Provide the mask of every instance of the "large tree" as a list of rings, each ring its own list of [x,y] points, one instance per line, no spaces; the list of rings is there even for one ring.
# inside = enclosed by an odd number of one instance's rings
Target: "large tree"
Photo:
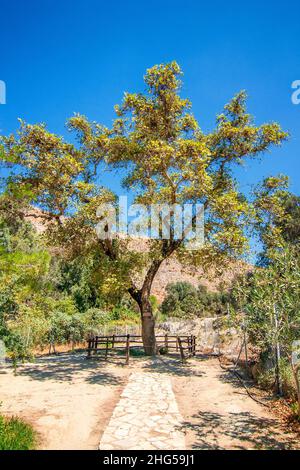
[[[18,211],[23,211],[30,203],[42,209],[45,217],[49,221],[48,228],[49,243],[60,245],[65,256],[74,256],[95,250],[99,255],[99,276],[116,289],[126,289],[138,304],[141,314],[144,347],[147,354],[155,354],[154,318],[149,298],[153,280],[163,261],[172,255],[188,256],[189,261],[209,263],[215,255],[224,253],[228,256],[240,255],[246,247],[245,225],[249,211],[249,201],[240,193],[233,174],[234,166],[242,164],[248,158],[257,158],[273,145],[279,145],[287,136],[276,123],[255,125],[251,116],[246,111],[246,93],[242,92],[236,95],[217,118],[216,128],[212,132],[204,133],[190,110],[191,102],[180,95],[180,80],[181,70],[176,62],[151,67],[145,75],[146,93],[125,94],[123,103],[115,108],[117,116],[111,129],[88,120],[85,116],[76,115],[68,121],[69,130],[76,132],[77,144],[66,142],[63,138],[49,132],[44,125],[30,125],[22,122],[18,134],[2,138],[2,160],[14,170],[6,180],[5,198],[9,200],[10,207],[15,207],[15,200],[19,200]],[[169,204],[202,203],[205,209],[205,244],[201,249],[187,253],[185,235],[176,238],[172,231],[169,239],[148,241],[145,252],[133,251],[124,237],[102,240],[96,237],[97,207],[104,202],[116,203],[116,195],[105,186],[105,173],[107,169],[120,172],[124,186],[134,194],[135,202],[146,204]]]

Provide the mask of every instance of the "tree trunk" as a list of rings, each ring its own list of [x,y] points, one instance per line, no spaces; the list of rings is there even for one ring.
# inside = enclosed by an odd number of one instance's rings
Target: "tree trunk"
[[[152,311],[152,307],[148,297],[141,300],[140,308],[141,312],[142,332],[142,337],[144,348],[145,354],[153,356],[156,354],[156,349],[155,326],[155,320]]]
[[[155,321],[152,310],[150,299],[151,287],[154,279],[163,261],[169,257],[175,250],[179,246],[181,241],[177,241],[169,245],[168,243],[163,245],[162,255],[159,259],[153,260],[147,272],[141,289],[137,289],[133,284],[128,290],[129,293],[134,300],[138,303],[141,314],[142,332],[142,336],[145,354],[155,356],[157,351],[155,333]]]
[[[296,386],[297,393],[298,407],[298,415],[300,419],[300,389],[299,374],[300,366],[296,366],[292,364],[292,369]]]

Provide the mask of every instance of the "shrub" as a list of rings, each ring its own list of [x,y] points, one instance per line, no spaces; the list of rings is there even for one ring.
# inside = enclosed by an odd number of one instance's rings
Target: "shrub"
[[[162,314],[168,317],[191,318],[208,314],[213,316],[225,313],[228,300],[228,295],[223,293],[210,293],[205,286],[201,285],[197,289],[188,282],[176,282],[168,285],[166,289],[167,295],[161,305],[161,310]]]
[[[37,443],[37,437],[35,432],[31,426],[20,419],[15,417],[11,418],[6,418],[0,415],[0,450],[30,450],[34,449]]]
[[[117,306],[112,309],[111,314],[111,320],[116,321],[125,321],[136,322],[140,320],[140,316],[139,313],[128,308],[121,306]]]

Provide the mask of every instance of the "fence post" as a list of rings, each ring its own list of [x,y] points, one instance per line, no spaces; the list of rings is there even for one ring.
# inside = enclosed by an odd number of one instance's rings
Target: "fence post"
[[[112,337],[112,349],[114,349],[115,341],[115,334],[113,334]]]
[[[188,356],[192,355],[192,337],[190,336],[188,336],[187,341]]]
[[[194,334],[193,339],[193,356],[197,355],[196,354],[196,337]]]
[[[105,358],[105,360],[107,360],[108,354],[108,338],[107,336],[106,343]]]
[[[97,355],[98,340],[98,336],[95,337],[94,348],[94,354]]]
[[[165,345],[166,353],[168,353],[168,335],[166,332],[165,337]]]
[[[130,364],[129,363],[130,351],[130,336],[131,335],[127,334],[126,347],[126,365]]]
[[[96,342],[96,337],[93,337],[92,341],[93,355],[96,355],[97,351],[95,350],[97,349]]]
[[[182,343],[180,337],[177,337],[178,344],[179,344],[181,359],[183,363],[185,362],[184,349],[183,351]]]

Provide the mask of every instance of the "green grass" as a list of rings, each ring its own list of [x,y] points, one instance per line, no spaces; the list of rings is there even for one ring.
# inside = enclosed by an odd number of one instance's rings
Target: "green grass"
[[[0,450],[30,450],[35,448],[37,441],[37,437],[35,432],[30,425],[22,421],[21,419],[13,417],[14,418],[6,418],[0,415]]]

